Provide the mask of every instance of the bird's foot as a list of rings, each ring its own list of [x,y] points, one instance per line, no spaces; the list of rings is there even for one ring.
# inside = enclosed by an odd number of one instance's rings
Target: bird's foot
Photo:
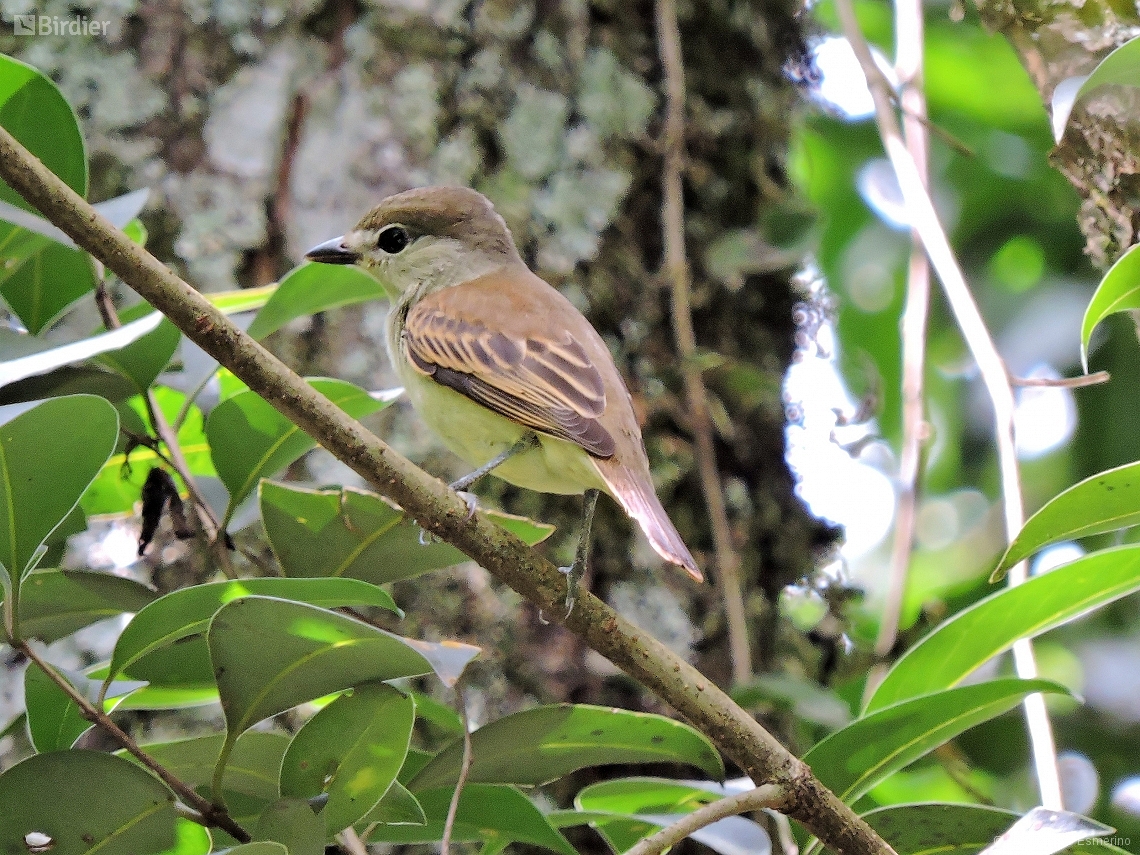
[[[455,484],[449,486],[455,490],[458,495],[463,499],[467,507],[467,513],[464,519],[465,522],[471,520],[477,509],[477,498],[474,494],[458,488]]]
[[[427,546],[441,542],[440,538],[427,530],[421,527],[419,533],[418,540],[421,546]]]
[[[559,572],[566,576],[567,581],[566,604],[566,612],[565,617],[569,618],[576,600],[576,595],[578,587],[586,571],[586,565],[585,561],[575,560],[573,565],[558,568]]]

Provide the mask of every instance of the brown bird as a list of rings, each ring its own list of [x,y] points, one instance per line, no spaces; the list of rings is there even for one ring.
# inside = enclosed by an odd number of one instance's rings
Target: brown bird
[[[700,581],[703,575],[655,494],[645,449],[628,390],[603,339],[567,298],[527,268],[505,223],[485,196],[465,188],[429,187],[392,195],[364,216],[351,232],[314,247],[306,257],[317,262],[361,265],[381,282],[391,299],[387,333],[389,356],[416,410],[452,451],[478,469],[452,486],[460,490],[488,472],[518,486],[556,494],[586,494],[585,521],[571,580],[584,571],[594,504],[599,490],[610,494],[639,525],[658,554]]]

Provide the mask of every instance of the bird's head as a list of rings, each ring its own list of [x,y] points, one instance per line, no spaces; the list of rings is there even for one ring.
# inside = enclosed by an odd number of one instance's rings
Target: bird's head
[[[316,262],[336,264],[357,264],[367,269],[394,291],[401,294],[409,289],[435,290],[464,282],[511,263],[522,263],[506,223],[485,196],[473,190],[456,187],[429,187],[407,191],[387,198],[369,212],[347,234],[320,244],[306,253],[306,258]]]

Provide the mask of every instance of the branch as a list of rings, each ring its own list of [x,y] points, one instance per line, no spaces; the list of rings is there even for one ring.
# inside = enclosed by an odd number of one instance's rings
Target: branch
[[[452,544],[549,615],[564,613],[565,576],[550,562],[480,513],[470,516],[465,502],[441,481],[420,470],[305,382],[161,263],[107,221],[0,127],[0,177],[79,245],[104,262],[123,281],[268,402],[395,503],[424,529]],[[589,645],[670,705],[704,733],[754,781],[781,785],[786,796],[779,807],[841,855],[885,855],[894,852],[876,833],[757,722],[695,668],[591,594],[583,593],[573,612],[561,621]]]
[[[666,101],[663,141],[664,147],[662,228],[666,271],[671,282],[671,314],[695,446],[695,460],[709,513],[717,571],[716,580],[725,606],[733,680],[739,686],[752,678],[751,653],[743,597],[739,557],[734,547],[720,480],[707,395],[696,356],[697,347],[690,303],[691,276],[685,252],[683,182],[685,159],[685,86],[680,37],[674,0],[657,0],[656,11],[659,50],[665,75]]]
[[[729,797],[723,798],[707,804],[687,815],[682,819],[643,839],[627,851],[624,855],[659,855],[695,832],[719,820],[742,813],[763,808],[770,808],[782,802],[783,796],[780,787],[766,785]]]
[[[836,4],[842,28],[862,68],[875,103],[876,118],[882,142],[893,167],[914,229],[919,233],[928,256],[941,281],[946,298],[975,361],[994,408],[995,433],[1002,490],[1007,543],[1012,542],[1025,522],[1014,436],[1014,398],[1008,374],[955,257],[921,177],[920,170],[904,144],[891,103],[891,86],[875,63],[856,18],[851,0],[837,0]],[[1051,726],[1041,694],[1027,696],[1024,706],[1043,806],[1061,810],[1061,791]],[[1022,639],[1013,646],[1016,673],[1024,680],[1038,676],[1030,639]],[[1009,585],[1019,584],[1027,579],[1027,565],[1023,561],[1009,572]]]
[[[215,805],[200,795],[150,756],[100,708],[94,705],[48,663],[40,657],[26,641],[12,641],[14,647],[45,673],[79,708],[84,718],[105,731],[144,766],[158,777],[186,804],[199,814],[202,824],[219,827],[242,843],[251,841],[249,833],[232,819],[225,808]]]

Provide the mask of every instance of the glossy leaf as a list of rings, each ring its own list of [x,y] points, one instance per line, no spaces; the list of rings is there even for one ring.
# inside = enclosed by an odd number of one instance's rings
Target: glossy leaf
[[[1014,708],[1027,696],[1039,692],[1068,693],[1066,688],[1050,681],[1003,679],[938,692],[909,700],[868,714],[819,742],[803,758],[823,784],[843,800],[852,803],[894,772],[908,765],[964,731]]]
[[[653,813],[660,814],[670,813],[679,814],[691,812],[720,798],[718,794],[701,787],[664,778],[634,777],[600,782],[586,786],[574,797],[575,808],[584,811],[599,811],[617,814]]]
[[[955,685],[976,668],[1020,639],[1036,636],[1140,589],[1140,545],[1093,553],[1014,587],[996,592],[955,615],[924,637],[895,663],[867,705],[867,711],[874,711],[906,699],[942,690]]]
[[[38,334],[46,328],[70,305],[95,288],[95,273],[88,254],[55,244],[49,244],[25,261],[0,284],[0,295],[28,330],[33,334]]]
[[[412,699],[385,683],[359,685],[351,693],[340,696],[310,719],[293,738],[282,765],[280,790],[282,795],[308,800],[326,792],[329,800],[321,810],[321,816],[329,832],[334,834],[362,819],[380,801],[396,778],[407,754],[415,717],[415,705]]]
[[[37,751],[41,753],[69,749],[80,736],[92,727],[92,723],[83,717],[77,704],[39,667],[30,664],[24,674],[24,687],[28,732]],[[82,674],[57,670],[82,696],[98,706],[100,683]],[[110,684],[103,709],[109,713],[118,707],[124,695],[136,690],[142,686],[140,682],[124,681]]]
[[[1067,489],[1052,499],[1029,518],[1003,556],[990,581],[995,582],[1003,578],[1009,569],[1045,546],[1060,541],[1099,534],[1140,524],[1140,463],[1132,463],[1096,474]]]
[[[211,413],[206,425],[206,435],[209,441],[216,471],[230,493],[230,502],[226,515],[227,521],[237,506],[254,488],[261,477],[272,475],[291,463],[316,445],[315,441],[254,392],[244,392],[219,404]],[[318,379],[310,381],[312,386],[351,416],[357,418],[382,408],[386,403],[354,385],[339,380]]]
[[[14,578],[21,578],[32,569],[37,552],[53,531],[74,509],[80,497],[113,451],[117,437],[118,417],[113,407],[103,399],[86,394],[47,400],[0,426],[0,563]]]
[[[262,517],[267,535],[286,575],[294,577],[339,576],[362,579],[377,584],[399,580],[467,560],[464,554],[448,544],[436,542],[421,544],[421,529],[397,508],[376,494],[354,489],[315,490],[263,481],[259,489]],[[543,540],[554,528],[504,514],[490,514],[494,520],[505,527],[512,526],[517,534],[532,544]]]
[[[124,703],[125,707],[139,709],[165,709],[190,707],[219,702],[208,646],[204,635],[195,635],[174,644],[156,649],[132,664],[124,676],[136,680],[146,681],[148,685],[130,696]],[[101,676],[108,676],[105,669]]]
[[[178,817],[175,826],[175,844],[170,848],[163,851],[160,855],[208,855],[212,847],[212,841],[209,831],[201,825],[183,817]]]
[[[1140,247],[1132,246],[1115,262],[1100,282],[1085,312],[1081,329],[1081,355],[1083,368],[1088,371],[1088,347],[1093,332],[1099,323],[1111,314],[1132,309],[1140,308]]]
[[[90,851],[103,855],[150,855],[171,849],[175,843],[176,814],[173,794],[155,777],[138,766],[113,755],[90,751],[73,750],[34,755],[0,774],[0,852],[26,853],[25,834],[37,833],[51,840],[50,855],[81,855]]]
[[[324,264],[306,263],[294,269],[281,280],[276,291],[247,330],[252,337],[260,339],[274,332],[296,318],[352,304],[386,298],[384,290],[377,279],[354,265],[332,266]]]
[[[1083,77],[1069,78],[1061,82],[1054,90],[1051,107],[1054,140],[1059,143],[1066,129],[1071,112],[1077,102],[1102,86],[1112,84],[1140,87],[1140,40],[1134,38],[1114,50],[1100,62],[1090,75]]]
[[[402,784],[397,780],[392,783],[384,796],[357,825],[357,829],[365,829],[374,823],[394,825],[408,824],[425,826],[427,820],[423,810],[415,796]]]
[[[167,319],[163,318],[154,330],[123,348],[106,352],[98,357],[98,361],[107,366],[132,382],[138,393],[145,393],[169,363],[181,339],[181,331]],[[124,324],[153,315],[154,311],[147,303],[141,303],[121,313],[120,319]]]
[[[160,598],[139,611],[119,636],[112,658],[107,679],[111,680],[147,654],[191,636],[206,632],[211,617],[226,603],[251,594],[274,597],[326,607],[361,606],[381,607],[402,614],[386,591],[359,580],[259,578],[203,584],[175,591]]]
[[[444,679],[457,678],[466,662],[477,652],[477,648],[456,643],[435,644],[401,638],[345,616],[312,606],[264,597],[252,596],[232,601],[221,608],[211,622],[208,641],[228,731],[228,743],[258,721],[304,702],[363,683],[424,674],[434,669]],[[226,762],[224,749],[218,769]]]
[[[85,196],[87,188],[87,158],[75,114],[54,83],[33,67],[8,56],[0,55],[0,124],[77,193]],[[29,330],[36,333],[64,307],[94,285],[92,270],[85,254],[48,241],[16,224],[0,221],[0,243],[6,258],[28,259],[17,267],[0,272],[0,293]],[[32,207],[5,183],[0,182],[0,199],[30,212]],[[44,272],[57,272],[70,265],[80,265],[79,280],[44,278]]]
[[[223,791],[228,794],[242,794],[268,803],[279,796],[278,781],[282,760],[290,741],[288,737],[279,733],[252,731],[242,735],[237,741],[230,756],[223,781]],[[163,743],[152,743],[144,746],[147,753],[181,780],[195,788],[206,787],[210,782],[225,740],[223,733]]]
[[[584,705],[561,704],[545,706],[506,716],[475,731],[471,736],[473,760],[467,780],[477,782],[540,785],[587,766],[655,762],[682,763],[698,767],[713,777],[723,777],[724,769],[720,756],[706,737],[687,725],[659,715]],[[413,792],[455,783],[461,763],[463,747],[461,737],[444,748],[407,784]]]
[[[7,385],[37,375],[42,375],[73,363],[93,358],[105,353],[123,348],[153,332],[164,321],[161,315],[154,313],[145,317],[128,323],[116,330],[94,335],[87,338],[54,347],[45,346],[0,363],[0,385]]]
[[[300,799],[282,798],[269,805],[259,818],[254,835],[257,839],[277,842],[286,846],[290,855],[324,855],[326,832],[322,819],[306,801]]]
[[[924,803],[896,805],[873,809],[861,817],[885,839],[890,841],[892,847],[898,855],[975,855],[988,847],[1020,818],[1018,814],[998,808],[971,804]],[[1074,855],[1123,855],[1124,851],[1104,841],[1090,840],[1075,844],[1066,851]]]
[[[468,783],[460,795],[452,841],[481,841],[491,843],[517,842],[528,843],[568,855],[575,855],[575,850],[563,836],[555,830],[533,804],[513,787],[484,784]],[[441,840],[444,822],[454,790],[451,786],[419,792],[416,796],[427,818],[426,825],[382,825],[375,828],[370,836],[371,841],[398,843],[431,843]]]
[[[156,593],[138,582],[108,573],[53,569],[33,571],[25,580],[21,589],[19,624],[22,638],[35,638],[51,643],[95,622],[125,613],[137,612],[155,599]]]

